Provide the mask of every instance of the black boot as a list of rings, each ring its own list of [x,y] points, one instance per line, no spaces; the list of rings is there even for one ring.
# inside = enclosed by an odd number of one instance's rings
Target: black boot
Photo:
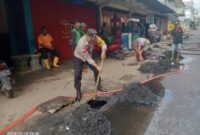
[[[76,91],[76,96],[75,101],[80,102],[82,97],[81,91],[79,90]]]
[[[108,91],[104,88],[103,87],[100,82],[97,88],[98,91],[106,92]]]

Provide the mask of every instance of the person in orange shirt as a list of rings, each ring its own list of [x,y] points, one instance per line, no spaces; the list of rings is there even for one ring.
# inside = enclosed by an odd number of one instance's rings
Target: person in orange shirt
[[[44,60],[45,68],[47,69],[51,69],[49,63],[48,56],[49,52],[53,57],[54,55],[53,63],[53,67],[59,67],[58,63],[59,61],[59,57],[60,53],[56,50],[53,47],[53,39],[51,35],[50,34],[49,35],[45,26],[44,26],[42,27],[41,28],[41,33],[38,37],[37,39],[39,47],[39,52],[41,52],[42,57]]]

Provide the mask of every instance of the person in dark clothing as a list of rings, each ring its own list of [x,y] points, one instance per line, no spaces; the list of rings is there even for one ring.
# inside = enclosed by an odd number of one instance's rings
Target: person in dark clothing
[[[118,33],[119,29],[121,32],[120,28],[119,23],[120,25],[120,18],[117,17],[117,14],[114,14],[112,19],[111,20],[112,34],[115,35],[117,31]]]
[[[140,37],[145,37],[146,33],[145,32],[145,27],[143,22],[140,26]]]
[[[181,53],[181,49],[183,42],[183,31],[179,23],[177,23],[174,29],[171,34],[173,37],[172,52],[171,60],[174,60],[175,56],[175,52],[177,52],[176,60],[179,61],[179,57]]]
[[[80,25],[80,37],[84,36],[87,28],[87,25],[83,22],[81,22]]]
[[[129,34],[131,33],[131,29],[129,19],[129,17],[127,16],[124,17],[124,22],[122,24],[122,36],[123,48],[127,50],[127,53],[130,48],[129,47],[129,39],[130,41],[129,37],[130,38]]]
[[[137,35],[139,38],[140,34],[140,28],[137,23],[134,23],[132,31],[133,35]]]
[[[80,32],[80,21],[76,20],[74,20],[73,24],[73,28],[71,32],[71,44],[70,42],[72,50],[74,51],[77,45],[77,44],[81,37]]]
[[[93,48],[94,48],[94,44],[97,45],[102,48],[101,58],[104,59],[106,58],[106,54],[107,46],[103,40],[98,36],[96,30],[92,29],[88,29],[85,35],[80,39],[74,52],[74,66],[73,64],[74,70],[74,86],[76,90],[76,101],[80,101],[82,96],[81,91],[81,85],[82,73],[83,65],[86,64],[87,64],[94,74],[95,82],[97,82],[97,78],[100,71],[101,73],[102,69],[97,65],[92,56]],[[101,83],[101,79],[100,78],[97,90],[105,92],[106,90],[102,87]]]
[[[106,22],[104,22],[102,26],[101,33],[102,37],[108,37],[109,35],[108,28]]]
[[[119,22],[118,22],[114,24],[112,28],[112,34],[114,35],[118,32],[120,31],[121,33],[121,30]]]
[[[104,22],[101,29],[101,36],[108,46],[108,39],[109,35],[108,28],[106,22]]]

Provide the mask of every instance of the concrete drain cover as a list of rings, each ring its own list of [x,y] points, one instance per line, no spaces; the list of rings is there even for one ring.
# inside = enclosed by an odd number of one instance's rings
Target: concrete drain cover
[[[73,100],[63,96],[59,96],[61,97],[57,97],[50,100],[44,103],[39,106],[39,110],[42,112],[45,112],[54,113],[58,111],[64,107],[69,105],[73,103]]]

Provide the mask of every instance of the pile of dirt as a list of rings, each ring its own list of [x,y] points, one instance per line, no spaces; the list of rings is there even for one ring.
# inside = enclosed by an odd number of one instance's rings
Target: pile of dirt
[[[141,65],[141,68],[140,66],[139,71],[141,71],[143,73],[148,73],[159,74],[163,73],[168,72],[172,69],[176,69],[179,68],[179,64],[175,63],[173,65],[171,60],[167,58],[164,58],[162,59],[158,62],[147,62]]]
[[[152,47],[155,48],[160,48],[161,50],[161,47],[157,44],[156,44]]]
[[[160,101],[160,95],[156,94],[152,92],[154,87],[147,86],[141,84],[141,83],[134,82],[125,86],[121,92],[114,95],[109,96],[105,97],[98,97],[98,100],[103,100],[107,101],[107,104],[103,106],[100,110],[104,111],[108,110],[113,106],[118,103],[127,102],[137,104],[149,105],[156,104]],[[157,84],[153,85],[156,86],[156,85]],[[152,84],[150,85],[152,86]]]
[[[148,105],[157,104],[160,100],[160,96],[152,92],[154,88],[157,88],[157,84],[145,85],[143,85],[139,83],[134,82],[124,86],[123,91],[120,92],[112,95],[107,96],[103,96],[97,97],[96,101],[97,100],[103,100],[107,102],[104,106],[99,109],[93,109],[86,103],[84,103],[78,107],[73,109],[69,111],[69,109],[67,108],[60,111],[52,115],[53,114],[46,115],[36,121],[32,122],[32,125],[26,128],[24,131],[33,131],[38,132],[45,135],[47,134],[60,135],[91,135],[89,134],[96,135],[111,135],[112,131],[111,123],[110,122],[103,113],[108,110],[112,107],[119,103],[127,102],[140,105],[138,104]]]
[[[95,109],[90,108],[87,104],[84,104],[72,112],[70,114],[65,120],[65,122],[61,124],[59,124],[54,132],[54,135],[87,135],[91,134],[96,135],[110,135],[111,133],[111,125],[110,123],[104,115],[99,111]]]
[[[155,62],[147,62],[143,64],[142,64],[140,68],[138,70],[143,73],[153,73],[154,69],[155,71],[157,67],[157,63]]]
[[[153,49],[151,48],[149,48],[145,51],[153,51]]]
[[[165,89],[161,82],[157,80],[155,80],[153,81],[147,82],[146,85],[151,91],[152,92],[160,97],[163,97],[165,92]]]
[[[165,54],[165,58],[170,59],[172,55],[172,52],[169,50],[167,50],[163,53]],[[180,60],[184,59],[184,58],[181,54],[179,57]],[[177,54],[178,53],[175,53],[175,57]]]
[[[157,103],[159,100],[158,96],[152,92],[152,90],[147,86],[141,85],[143,84],[132,82],[134,83],[131,83],[125,86],[123,91],[118,96],[118,98],[122,101],[126,101],[126,100],[132,103],[141,104],[143,104],[148,105]]]
[[[42,135],[88,135],[92,134],[97,135],[110,135],[111,133],[111,124],[103,114],[103,113],[98,110],[90,108],[90,106],[86,103],[84,103],[77,108],[71,109],[67,108],[53,114],[45,114],[39,117],[35,120],[34,117],[30,122],[32,123],[24,125],[21,131],[26,132],[32,131],[34,132],[38,132]]]

